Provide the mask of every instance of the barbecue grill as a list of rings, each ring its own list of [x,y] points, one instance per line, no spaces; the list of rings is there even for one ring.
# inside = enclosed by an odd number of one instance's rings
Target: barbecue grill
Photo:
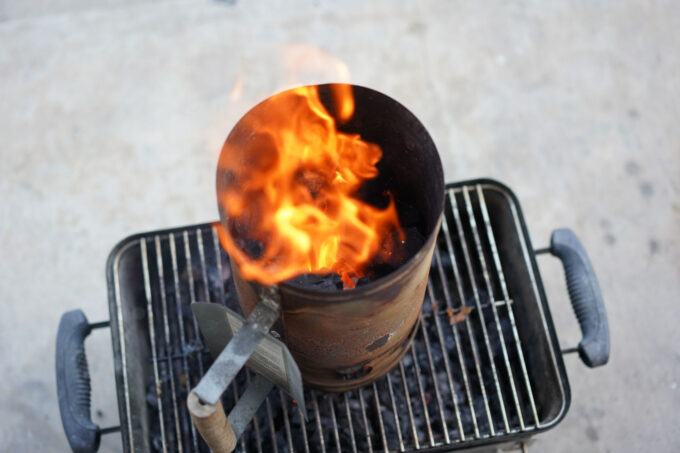
[[[238,442],[237,452],[444,451],[481,447],[493,451],[500,446],[521,445],[531,436],[555,426],[567,413],[571,397],[565,366],[534,255],[550,252],[563,260],[571,299],[584,335],[577,349],[587,366],[605,365],[609,355],[609,334],[604,306],[593,271],[581,245],[570,230],[555,230],[549,249],[533,250],[518,201],[508,187],[487,179],[448,184],[443,222],[434,253],[425,298],[412,345],[398,365],[379,380],[358,389],[337,394],[305,389],[307,421],[294,401],[278,389],[272,391]],[[114,248],[107,263],[110,321],[90,325],[80,309],[65,314],[60,322],[57,345],[57,380],[64,431],[75,452],[96,452],[101,434],[119,430],[95,426],[89,416],[89,378],[83,343],[92,328],[111,327],[123,451],[202,452],[210,451],[194,427],[185,405],[187,395],[211,364],[212,358],[204,345],[189,306],[194,301],[217,302],[239,312],[227,256],[218,243],[215,223],[140,234],[127,238]],[[253,376],[244,368],[223,397],[224,407],[232,407]]]

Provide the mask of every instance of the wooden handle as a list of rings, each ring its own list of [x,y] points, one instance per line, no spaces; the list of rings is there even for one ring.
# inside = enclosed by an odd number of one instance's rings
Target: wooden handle
[[[213,453],[230,453],[234,451],[237,439],[233,430],[228,421],[220,400],[215,404],[202,403],[194,391],[190,391],[187,401],[187,406],[192,418],[193,422]]]

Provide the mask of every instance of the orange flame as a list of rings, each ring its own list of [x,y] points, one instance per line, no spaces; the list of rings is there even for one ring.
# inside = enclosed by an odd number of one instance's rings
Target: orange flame
[[[352,197],[364,182],[379,175],[376,166],[383,155],[378,145],[363,141],[359,135],[338,132],[335,120],[322,104],[316,87],[300,87],[277,94],[263,102],[241,120],[225,143],[220,160],[220,171],[226,171],[231,179],[226,189],[218,194],[221,207],[228,215],[229,232],[221,228],[220,239],[227,252],[235,259],[244,278],[268,285],[280,282],[301,274],[310,273],[322,274],[334,272],[340,275],[346,288],[354,288],[357,279],[363,276],[367,264],[377,255],[387,259],[394,252],[396,242],[405,240],[392,197],[387,208],[380,209]],[[341,123],[349,120],[355,111],[351,85],[333,85],[331,90],[336,117]],[[244,236],[257,244],[253,251],[244,240]]]

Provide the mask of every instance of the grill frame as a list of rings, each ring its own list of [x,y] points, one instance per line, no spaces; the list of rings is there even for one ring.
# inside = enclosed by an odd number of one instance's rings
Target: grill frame
[[[150,269],[154,268],[162,273],[167,266],[163,261],[164,252],[161,246],[162,236],[174,237],[174,252],[170,252],[171,258],[171,264],[172,276],[168,277],[174,283],[176,294],[180,294],[179,287],[179,274],[181,267],[178,263],[179,255],[177,250],[184,249],[185,257],[188,250],[192,255],[190,259],[196,259],[195,252],[198,251],[200,263],[204,263],[201,267],[199,275],[194,275],[190,272],[186,275],[193,290],[193,294],[196,295],[202,291],[203,295],[198,295],[197,300],[206,297],[210,299],[213,298],[211,292],[215,292],[220,293],[219,288],[225,289],[223,285],[210,287],[207,283],[202,286],[195,281],[197,276],[205,283],[214,278],[209,269],[210,264],[214,265],[213,275],[215,271],[223,278],[225,275],[225,263],[228,263],[226,256],[219,246],[216,235],[213,228],[212,233],[206,237],[206,229],[211,228],[211,224],[202,224],[194,226],[185,227],[135,235],[124,240],[115,247],[111,253],[107,265],[107,275],[109,291],[109,304],[111,319],[111,323],[112,341],[114,354],[115,374],[117,384],[118,396],[119,410],[121,422],[121,433],[123,441],[123,447],[125,452],[134,451],[151,451],[151,445],[150,434],[152,429],[153,415],[146,400],[146,386],[144,379],[140,379],[139,373],[143,374],[144,364],[149,359],[148,355],[151,354],[153,362],[158,364],[158,357],[153,358],[156,353],[156,349],[154,346],[150,351],[146,350],[144,345],[146,341],[143,334],[144,326],[154,325],[158,320],[152,317],[155,313],[153,307],[154,291],[154,278]],[[468,448],[482,445],[500,443],[511,442],[523,439],[529,436],[546,430],[556,425],[563,418],[567,411],[570,403],[571,397],[568,380],[559,347],[559,344],[543,288],[540,275],[529,236],[519,204],[514,194],[505,186],[495,181],[485,179],[466,181],[447,185],[447,194],[455,194],[454,201],[461,196],[465,204],[464,208],[468,211],[468,223],[471,218],[475,219],[481,217],[484,224],[475,223],[476,229],[470,224],[470,235],[476,238],[474,242],[478,249],[483,247],[484,243],[482,243],[483,229],[487,230],[486,235],[487,239],[493,236],[496,249],[496,253],[491,253],[490,258],[492,262],[485,262],[488,271],[491,267],[501,264],[501,269],[503,269],[503,265],[500,257],[503,253],[498,245],[500,243],[502,247],[506,242],[501,243],[494,237],[497,233],[507,227],[508,231],[514,229],[516,237],[521,246],[522,252],[522,258],[526,266],[526,273],[531,283],[535,306],[534,308],[529,310],[531,314],[530,318],[535,318],[531,321],[525,319],[528,315],[524,314],[520,324],[519,319],[517,325],[532,326],[543,333],[544,340],[548,346],[546,351],[543,351],[544,358],[539,359],[544,361],[551,362],[554,369],[554,382],[560,390],[554,388],[546,390],[540,388],[542,400],[552,400],[557,409],[553,409],[551,414],[546,421],[539,426],[523,424],[524,429],[516,430],[508,430],[504,433],[499,433],[493,430],[491,436],[484,436],[479,432],[478,417],[471,417],[475,422],[474,435],[472,439],[452,439],[448,428],[443,435],[444,439],[442,443],[433,442],[435,435],[432,431],[432,426],[433,422],[426,417],[427,432],[423,433],[425,441],[421,444],[420,440],[413,442],[413,445],[417,445],[420,449],[410,450],[407,448],[409,445],[403,441],[402,437],[406,437],[410,429],[411,431],[411,437],[417,440],[418,436],[413,436],[413,432],[416,428],[414,423],[411,427],[405,426],[400,426],[398,422],[396,424],[399,437],[397,448],[406,451],[441,451],[462,448]],[[485,194],[487,190],[493,191],[504,199],[512,216],[512,225],[498,226],[497,221],[494,227],[493,223],[497,220],[489,211],[488,204],[488,198]],[[143,316],[136,307],[123,307],[124,304],[129,305],[128,299],[134,299],[138,300],[142,295],[139,288],[132,288],[127,282],[131,279],[139,278],[140,272],[144,282],[143,289],[143,297],[147,300],[146,311],[147,316]],[[395,398],[393,394],[397,389],[401,388],[406,396],[405,389],[409,386],[403,385],[400,387],[395,381],[394,377],[397,371],[402,378],[402,385],[406,369],[401,362],[398,367],[381,380],[380,383],[384,381],[388,382],[388,387],[393,405],[393,409],[396,413],[394,402]],[[460,229],[465,232],[467,229],[463,222],[465,215],[460,209],[458,212],[460,218],[451,218],[452,210],[447,206],[448,217],[445,216],[445,221],[442,228],[444,230]],[[128,253],[135,244],[139,245],[139,253],[149,256],[155,250],[155,255],[156,263],[147,260],[145,265],[139,263],[135,264],[126,262],[130,260],[134,261],[134,256]],[[369,401],[378,400],[377,394],[378,392],[376,382],[364,388],[360,393],[359,403],[362,408],[367,404],[365,396],[367,392]],[[272,400],[277,398],[283,401],[284,396],[278,389],[271,393],[262,409],[267,414],[266,419],[271,419],[272,409]],[[316,420],[311,420],[308,424],[316,423],[318,432],[323,432],[319,415],[319,402],[315,397],[311,401],[310,409],[316,417]],[[422,389],[422,379],[420,375],[420,371],[416,366],[415,369],[418,378],[419,396],[421,400],[408,405],[410,415],[413,411],[413,405],[421,403],[422,407],[428,407],[424,400],[424,392]],[[445,272],[441,264],[442,258],[440,251],[442,245],[440,240],[438,240],[437,251],[434,258],[434,263],[431,273]],[[337,445],[341,445],[339,435],[332,438],[328,438],[324,439],[324,446],[330,451],[335,451]],[[503,292],[503,287],[501,286],[506,307],[510,307],[507,313],[513,313],[517,306],[516,302],[511,300],[508,293],[508,286]],[[486,211],[481,209],[477,212],[475,211],[472,200],[479,196],[480,191],[486,200]],[[378,416],[378,426],[381,426],[380,432],[374,432],[372,437],[380,437],[379,441],[384,446],[386,439],[386,435],[384,429],[384,424],[382,418]],[[432,300],[432,294],[436,289],[432,279],[437,277],[431,277],[428,283],[426,302],[423,304],[425,312],[429,306],[428,300]],[[202,442],[190,422],[189,425],[189,431],[191,438],[191,445],[197,447]],[[487,308],[491,308],[491,312],[495,322],[497,314],[496,298],[495,302],[488,307],[482,307],[481,303],[476,307],[476,311],[483,314]],[[180,431],[180,422],[179,418],[175,418],[175,423],[167,426],[164,423],[160,423],[161,431],[170,430]],[[182,413],[184,402],[181,398],[177,398],[170,410],[175,414]],[[436,320],[434,323],[435,327],[430,326],[430,329],[435,328],[439,331],[446,328],[445,324],[442,326],[442,321],[447,317],[435,316],[430,316],[430,318]],[[434,417],[440,424],[442,419],[446,418],[441,403],[432,405],[433,409],[441,412]],[[365,417],[363,420],[363,426],[352,426],[352,438],[354,439],[360,434],[356,432],[361,428],[368,429],[369,425]],[[168,327],[169,317],[165,315],[162,320],[162,329],[160,333],[163,336],[168,336],[169,331]],[[468,379],[471,381],[475,377],[468,376],[464,373],[461,374],[465,379],[466,383],[464,385],[468,400],[471,392],[469,388],[471,385]],[[467,264],[467,270],[471,272],[473,265],[469,263],[474,257],[472,254],[476,252],[473,250],[466,250],[471,256],[463,259]],[[286,413],[285,419],[285,431],[288,435],[291,429],[291,424],[289,415],[294,415],[299,416],[299,414],[292,414]],[[461,427],[461,418],[457,415],[454,419],[446,420],[447,426],[457,424],[459,431]],[[186,368],[186,356],[183,357],[167,359],[170,367],[172,367],[173,360],[180,361],[182,367]],[[259,436],[259,431],[268,429],[268,427],[258,426],[259,423],[254,423],[249,429],[254,432]],[[451,329],[453,335],[457,335],[455,333],[462,324],[467,324],[471,322],[471,316],[465,319],[461,324],[455,324]],[[334,423],[347,414],[338,414],[332,403],[330,407],[334,408],[334,412],[332,412],[332,419]],[[160,304],[166,306],[168,303],[164,289],[155,298],[160,297]],[[209,263],[209,257],[211,253],[215,256],[215,250],[220,251],[221,260],[214,260],[214,263]],[[481,375],[480,369],[483,358],[480,354],[475,360],[475,365],[477,372]],[[189,244],[191,235],[201,231],[201,241],[198,240],[198,235],[194,238],[195,242],[195,248]],[[441,402],[441,397],[440,393],[441,389],[435,385],[436,395],[433,395],[433,401]],[[182,383],[171,380],[169,384],[173,390],[178,386],[187,386]],[[429,344],[427,348],[427,354],[428,358],[426,366],[432,366],[432,361]],[[349,413],[348,394],[346,393],[339,398],[342,398]],[[411,360],[412,363],[419,363],[412,347],[409,354],[413,356]],[[491,293],[495,289],[489,280],[483,279]],[[528,372],[533,373],[537,372],[532,368],[527,369],[526,364],[523,368],[525,377]],[[234,398],[238,391],[235,387],[227,390],[227,393],[234,392],[230,398]],[[487,408],[494,395],[486,395],[485,403]],[[455,245],[444,240],[444,246],[454,250]],[[455,414],[458,414],[461,409],[458,405],[456,400],[454,399]],[[514,338],[518,338],[520,326],[512,331]],[[153,368],[153,374],[157,379],[159,374],[158,365]],[[480,389],[485,388],[484,381],[481,377],[477,380],[483,384],[479,385]],[[477,277],[469,275],[471,287]],[[206,362],[198,361],[203,368],[201,372],[205,371]],[[498,337],[504,334],[497,323],[498,329]],[[429,338],[420,331],[417,337]],[[443,297],[453,303],[453,295],[449,294],[449,298]],[[505,357],[509,353],[505,348],[501,348]],[[451,381],[451,372],[446,372],[449,382]],[[516,412],[522,414],[522,408],[517,406]],[[509,284],[514,283],[503,278],[504,283]],[[429,416],[431,411],[427,410],[421,411]],[[290,434],[288,440],[289,445],[293,445]],[[458,340],[455,341],[456,346],[460,347],[461,342]],[[507,363],[507,359],[504,357],[500,364]],[[191,386],[195,385],[197,381],[190,380]],[[456,285],[456,288],[460,288],[464,291],[463,285]],[[488,362],[497,364],[496,361],[496,355],[493,360]],[[535,397],[536,387],[532,387],[534,391],[531,395]],[[243,447],[246,442],[240,441],[239,446]],[[508,398],[501,397],[498,401],[503,401]],[[492,233],[490,236],[487,228],[491,228]],[[304,448],[300,449],[296,449],[296,451],[307,451]],[[307,437],[305,437],[306,442],[313,441]],[[496,389],[500,389],[497,380],[496,382]],[[460,272],[459,278],[466,278]],[[474,302],[480,302],[479,295]],[[515,379],[511,377],[510,382],[515,383]],[[512,402],[517,402],[517,398],[514,396]],[[471,411],[474,405],[469,403]],[[286,408],[286,404],[281,404],[282,408]],[[472,192],[465,188],[472,187]],[[473,213],[472,217],[469,217],[469,212]],[[150,343],[156,341],[149,338]],[[485,256],[482,249],[482,254],[477,256]],[[382,410],[377,412],[382,416]],[[306,430],[303,430],[306,436],[308,434]],[[490,341],[487,333],[486,340]],[[444,285],[440,291],[444,292]],[[428,319],[427,312],[424,319]],[[450,199],[447,196],[447,205]],[[179,303],[176,297],[174,302]],[[162,432],[163,437],[165,438],[165,432]],[[483,354],[483,349],[478,353]],[[512,371],[512,366],[507,366]],[[183,332],[182,335],[184,335],[189,332]],[[507,426],[504,420],[503,426]],[[507,233],[503,232],[504,238]],[[453,263],[457,262],[454,257]],[[449,282],[452,277],[448,276]],[[475,334],[468,334],[473,337]],[[189,233],[190,229],[194,233]],[[180,238],[179,245],[177,239]],[[165,276],[161,274],[161,279]],[[160,288],[165,288],[160,284]],[[482,322],[482,326],[487,325]],[[172,394],[176,394],[175,389]],[[161,418],[165,416],[161,413]],[[480,288],[474,288],[479,291]],[[438,301],[445,303],[447,301]],[[230,305],[231,309],[235,307]],[[538,325],[535,323],[538,319]],[[527,382],[530,382],[527,376]],[[492,421],[491,426],[495,423]],[[494,203],[498,203],[497,199]],[[205,239],[209,236],[209,240]],[[523,327],[524,331],[527,327]],[[505,345],[505,341],[501,344]],[[498,373],[494,374],[498,377]],[[448,394],[452,394],[449,390]],[[279,391],[279,395],[275,394]],[[489,410],[489,418],[491,416]],[[466,326],[469,331],[469,326]],[[499,306],[502,308],[503,304]],[[188,420],[188,414],[186,416]],[[436,378],[431,379],[436,380]]]

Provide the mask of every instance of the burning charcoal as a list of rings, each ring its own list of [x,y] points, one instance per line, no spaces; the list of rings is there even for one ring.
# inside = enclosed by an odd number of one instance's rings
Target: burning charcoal
[[[342,290],[343,284],[341,277],[335,273],[319,275],[315,274],[304,274],[290,279],[289,282],[302,286],[306,288],[311,288],[324,291],[333,291]]]
[[[356,285],[358,287],[366,284],[372,281],[372,278],[369,276],[365,276],[358,279]]]

